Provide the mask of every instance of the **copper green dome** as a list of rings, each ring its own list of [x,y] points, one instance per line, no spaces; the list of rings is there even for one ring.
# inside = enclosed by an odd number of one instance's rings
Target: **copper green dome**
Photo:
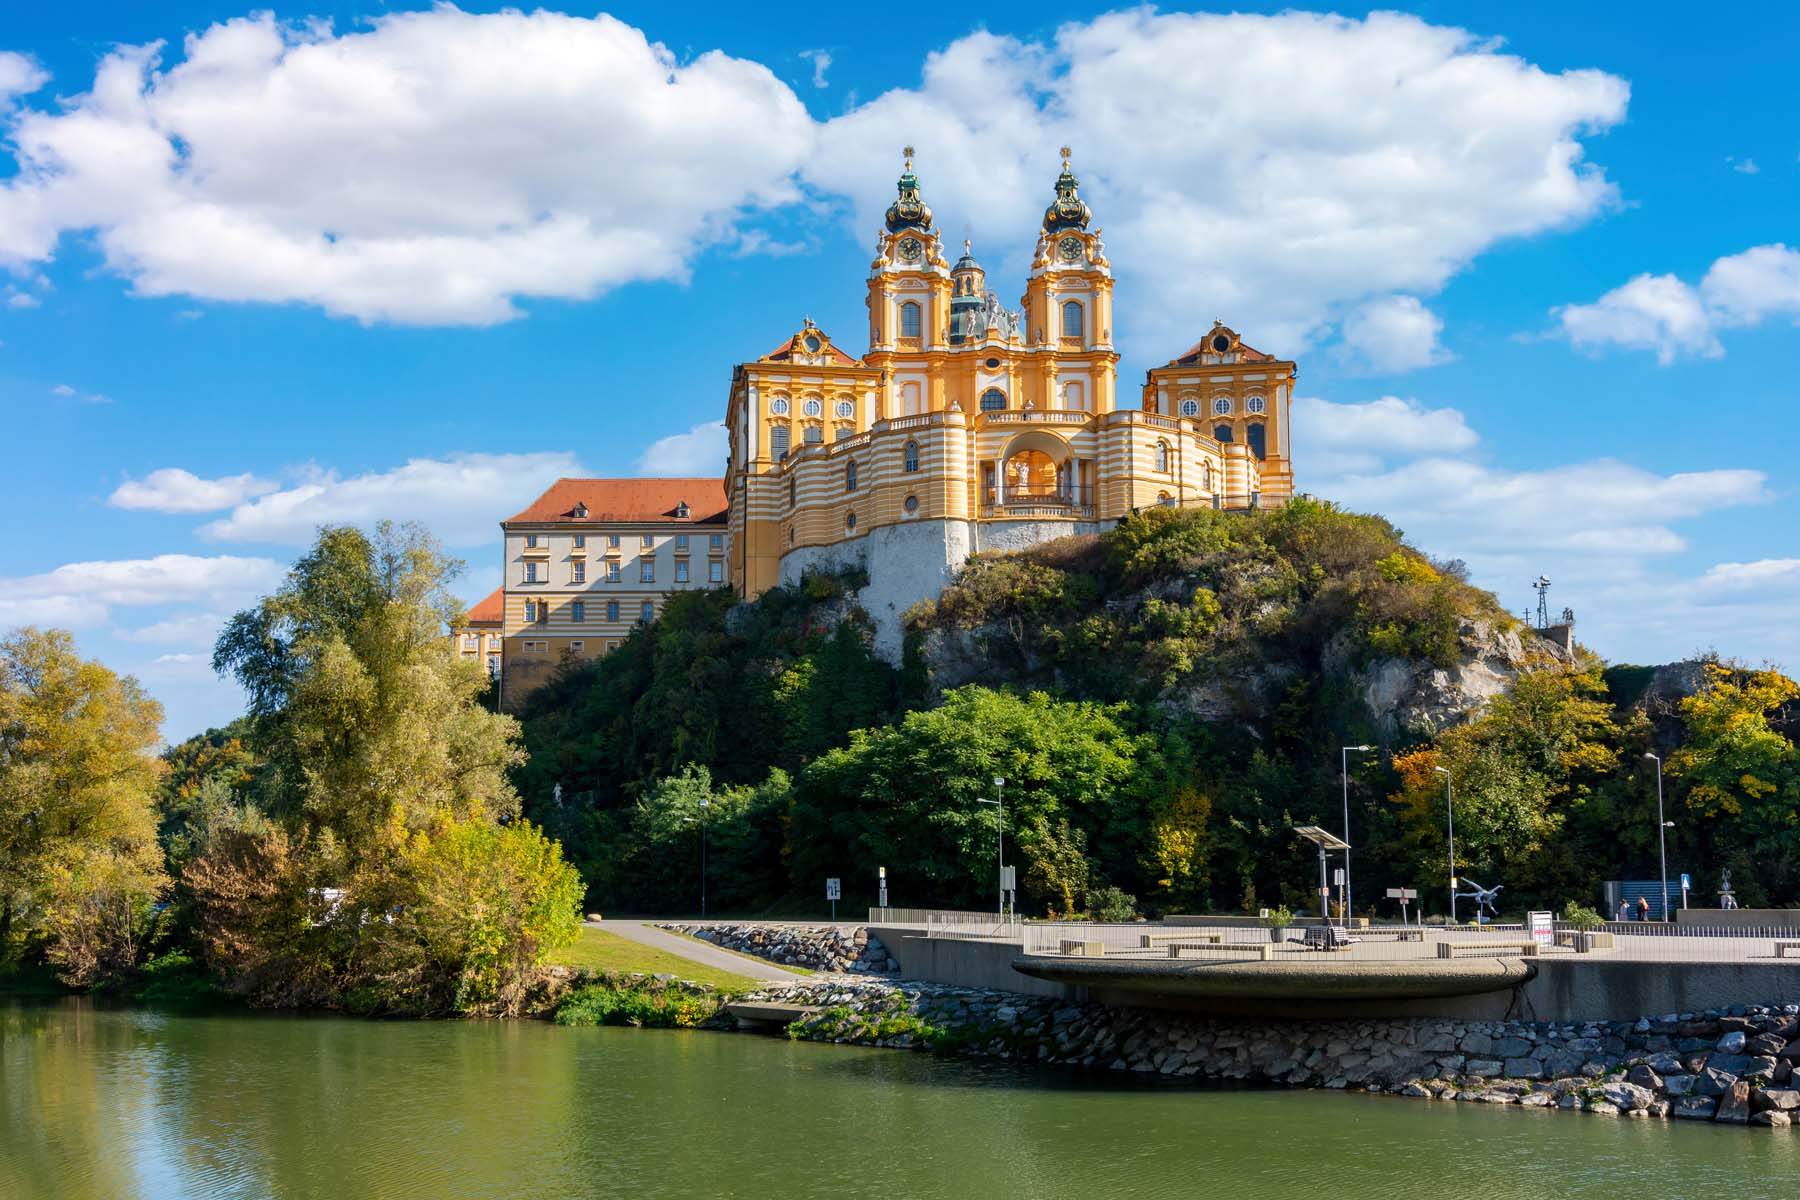
[[[1069,149],[1064,146],[1062,169],[1056,183],[1057,198],[1046,210],[1043,223],[1044,232],[1052,235],[1068,229],[1085,230],[1091,218],[1091,210],[1078,196],[1078,181],[1069,168]]]
[[[919,196],[919,181],[912,169],[911,159],[912,149],[908,146],[904,171],[898,181],[898,197],[889,207],[886,214],[886,227],[890,232],[897,233],[907,228],[924,232],[930,230],[933,220],[932,212]]]

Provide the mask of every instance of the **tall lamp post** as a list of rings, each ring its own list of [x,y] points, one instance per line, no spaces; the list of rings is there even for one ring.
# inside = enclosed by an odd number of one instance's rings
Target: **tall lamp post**
[[[1646,752],[1644,757],[1656,763],[1659,839],[1660,879],[1662,902],[1661,918],[1666,924],[1669,919],[1669,911],[1666,858],[1666,829],[1673,824],[1664,820],[1663,779],[1663,764],[1659,756],[1653,752]]]
[[[998,806],[998,824],[999,828],[997,845],[998,867],[998,914],[1001,920],[1005,920],[1005,882],[1003,841],[1004,837],[1004,799],[1003,790],[1005,782],[1004,777],[996,776],[992,779],[996,789],[996,798],[992,800],[980,799],[978,803]]]
[[[1368,745],[1341,747],[1341,776],[1343,791],[1343,839],[1346,844],[1344,855],[1344,924],[1347,929],[1353,909],[1352,879],[1349,847],[1351,842],[1349,825],[1348,802],[1347,756],[1350,751],[1366,752],[1374,748]]]
[[[1453,794],[1451,773],[1447,768],[1437,767],[1433,769],[1446,778],[1446,801],[1448,844],[1450,911],[1451,925],[1456,924],[1456,889],[1457,881],[1455,867],[1454,837]]]

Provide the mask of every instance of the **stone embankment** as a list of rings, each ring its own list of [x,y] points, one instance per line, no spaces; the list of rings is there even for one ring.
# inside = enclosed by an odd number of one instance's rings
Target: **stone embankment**
[[[895,973],[899,968],[879,939],[872,936],[866,928],[829,925],[808,926],[731,924],[666,924],[659,927],[683,933],[733,951],[752,955],[778,964],[831,973]]]
[[[764,989],[747,998],[814,1006],[820,1011],[789,1026],[792,1037],[1222,1081],[1362,1090],[1432,1099],[1572,1110],[1617,1117],[1681,1119],[1780,1127],[1800,1122],[1800,1093],[1792,1076],[1800,1059],[1800,1004],[1756,1006],[1649,1017],[1633,1022],[1553,1023],[1408,1019],[1268,1023],[1199,1017],[937,985],[842,979]]]

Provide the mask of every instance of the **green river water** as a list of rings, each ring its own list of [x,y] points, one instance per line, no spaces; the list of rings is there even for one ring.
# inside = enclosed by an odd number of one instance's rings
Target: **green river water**
[[[1431,1198],[1604,1197],[1609,1200],[1800,1197],[1800,1133],[1650,1122],[1330,1093],[1207,1090],[744,1035],[615,1029],[564,1029],[537,1022],[379,1022],[344,1018],[168,1012],[68,1002],[0,1005],[0,1196],[6,1200],[261,1197],[337,1200],[487,1197],[1032,1197]]]

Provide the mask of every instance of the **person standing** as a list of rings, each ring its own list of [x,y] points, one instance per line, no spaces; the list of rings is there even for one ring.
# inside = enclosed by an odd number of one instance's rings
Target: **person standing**
[[[1648,903],[1647,897],[1640,896],[1638,903],[1638,920],[1641,922],[1648,922],[1650,918],[1650,907]]]
[[[1618,907],[1616,918],[1621,923],[1627,922],[1630,918],[1629,901],[1622,898]]]

